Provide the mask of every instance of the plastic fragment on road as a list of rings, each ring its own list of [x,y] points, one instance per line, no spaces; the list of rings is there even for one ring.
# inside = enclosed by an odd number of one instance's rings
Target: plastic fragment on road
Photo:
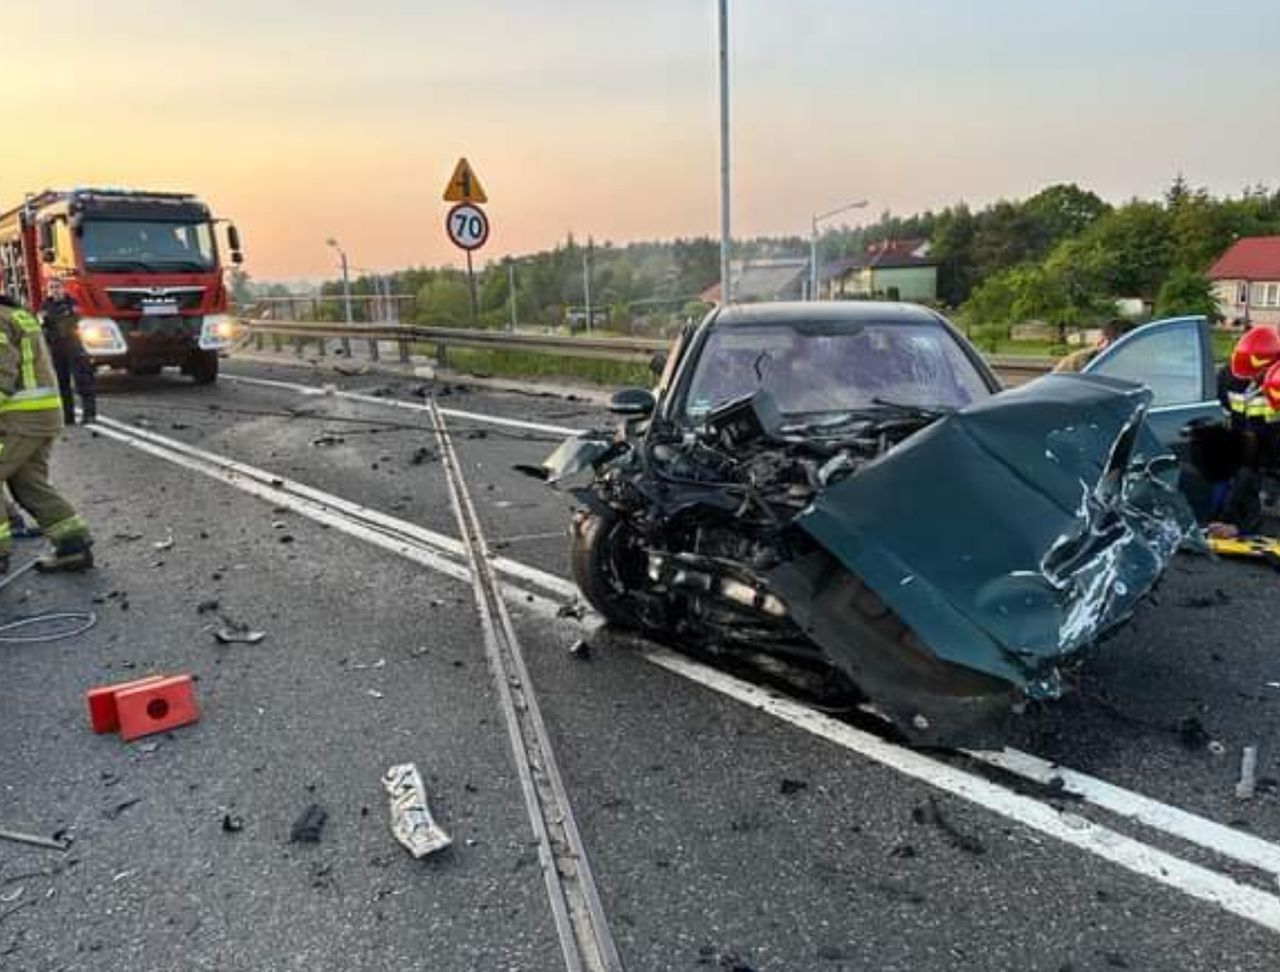
[[[1241,800],[1251,800],[1255,794],[1256,788],[1257,745],[1249,745],[1242,748],[1241,777],[1235,788],[1236,797]]]
[[[293,823],[290,834],[290,842],[301,843],[319,843],[327,817],[327,812],[321,805],[313,803],[307,807],[299,818]]]
[[[0,840],[4,840],[34,846],[62,851],[66,851],[71,845],[70,840],[64,839],[60,840],[6,829],[0,829]]]
[[[383,784],[390,797],[391,829],[397,840],[417,859],[449,847],[452,841],[448,834],[436,823],[429,808],[422,777],[414,763],[394,765],[383,775]]]
[[[234,644],[238,643],[251,644],[257,644],[265,638],[265,632],[250,629],[247,625],[224,620],[223,625],[214,631],[215,640],[223,644]]]

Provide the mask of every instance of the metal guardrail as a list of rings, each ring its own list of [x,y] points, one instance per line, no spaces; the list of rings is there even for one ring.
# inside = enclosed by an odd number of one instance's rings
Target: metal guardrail
[[[661,339],[587,336],[568,336],[490,330],[387,324],[359,324],[242,319],[241,323],[258,350],[265,350],[268,339],[277,351],[284,351],[284,340],[290,340],[299,356],[308,343],[317,343],[320,355],[325,354],[325,340],[343,341],[344,353],[350,355],[350,340],[368,340],[371,359],[379,360],[379,342],[395,342],[401,362],[409,363],[413,345],[428,344],[434,346],[436,359],[442,367],[447,367],[449,347],[484,348],[499,350],[523,350],[546,354],[636,363],[647,363],[654,354],[668,349],[670,341]],[[1051,369],[1055,359],[1015,355],[990,355],[985,358],[1001,378],[1015,383],[1028,380]]]

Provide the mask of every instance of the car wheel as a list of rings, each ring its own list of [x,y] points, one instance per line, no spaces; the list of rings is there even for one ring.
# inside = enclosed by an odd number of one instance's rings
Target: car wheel
[[[571,565],[574,578],[586,601],[610,623],[625,628],[641,628],[632,592],[644,581],[646,558],[636,544],[634,534],[625,520],[615,515],[581,511],[574,517],[571,546]]]

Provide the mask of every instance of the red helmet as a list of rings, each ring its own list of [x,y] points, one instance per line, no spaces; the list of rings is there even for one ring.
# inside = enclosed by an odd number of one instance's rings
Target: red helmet
[[[1260,391],[1272,410],[1280,413],[1280,361],[1270,367],[1260,385]]]
[[[1232,353],[1230,364],[1232,374],[1237,378],[1248,379],[1258,378],[1272,365],[1280,360],[1280,332],[1269,326],[1254,326],[1244,333],[1238,341]]]

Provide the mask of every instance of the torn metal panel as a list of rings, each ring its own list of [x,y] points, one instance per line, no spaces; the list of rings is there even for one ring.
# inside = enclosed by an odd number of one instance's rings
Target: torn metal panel
[[[1009,680],[1034,696],[1059,694],[1054,662],[1093,641],[1130,615],[1139,599],[1148,592],[1193,524],[1187,504],[1168,482],[1144,463],[1130,464],[1138,445],[1147,456],[1162,451],[1141,425],[1151,396],[1143,388],[1096,377],[1052,375],[938,420],[887,455],[821,494],[795,522],[885,601],[940,658]]]
[[[384,775],[383,784],[390,797],[391,829],[396,838],[417,859],[452,845],[452,839],[435,821],[429,808],[421,774],[414,763],[391,766]]]

